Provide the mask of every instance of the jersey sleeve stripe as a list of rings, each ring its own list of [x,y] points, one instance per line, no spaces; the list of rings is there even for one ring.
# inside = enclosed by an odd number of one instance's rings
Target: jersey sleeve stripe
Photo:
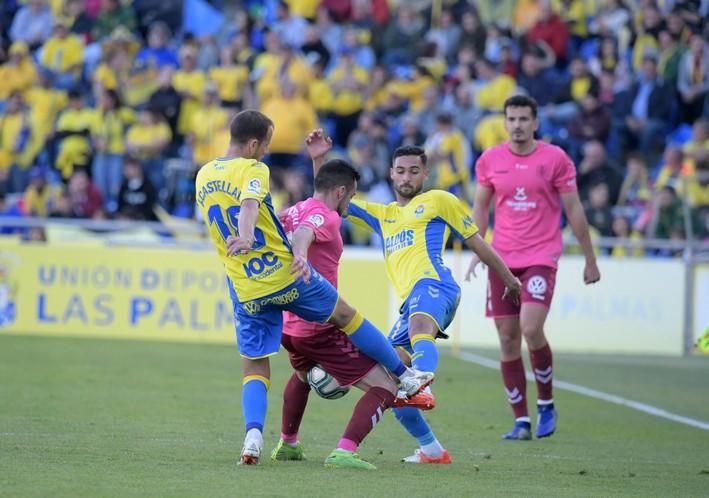
[[[425,230],[425,240],[428,257],[437,273],[439,280],[443,280],[449,274],[448,270],[444,267],[441,256],[442,249],[445,242],[444,240],[445,230],[447,225],[440,217],[436,217],[429,222]]]
[[[348,212],[348,216],[359,218],[363,221],[383,239],[383,237],[381,225],[378,219],[370,214],[365,210],[353,203],[351,203]]]

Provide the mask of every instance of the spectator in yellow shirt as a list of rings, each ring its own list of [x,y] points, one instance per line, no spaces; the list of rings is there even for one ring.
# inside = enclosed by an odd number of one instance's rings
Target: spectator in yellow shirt
[[[59,142],[59,152],[56,162],[56,166],[62,174],[63,178],[68,179],[72,174],[75,167],[88,167],[89,160],[91,155],[91,146],[89,140],[90,132],[94,118],[94,113],[92,109],[85,107],[83,97],[79,91],[72,90],[68,92],[68,106],[60,115],[57,123],[55,135]]]
[[[26,43],[22,41],[17,41],[10,46],[9,53],[9,60],[4,64],[0,65],[0,97],[0,101],[6,100],[11,93],[18,91],[24,94],[33,84],[37,75],[36,69],[32,60],[28,55],[28,47]]]
[[[225,45],[220,52],[220,65],[210,69],[209,74],[209,78],[216,83],[222,107],[235,108],[246,108],[251,102],[249,79],[249,71],[247,66],[240,64],[236,64],[234,50],[230,45]],[[246,100],[247,105],[244,105],[244,100]]]
[[[476,94],[476,103],[479,108],[486,111],[492,111],[497,112],[502,111],[503,106],[506,99],[513,95],[517,86],[516,81],[508,75],[499,73],[492,62],[487,59],[483,58],[476,62],[479,79],[484,82]]]
[[[61,193],[61,189],[55,185],[48,184],[45,171],[39,167],[35,167],[30,170],[29,177],[29,185],[24,193],[23,202],[25,212],[30,216],[43,217],[47,217],[53,209],[56,200]]]
[[[51,76],[45,71],[40,70],[38,73],[37,84],[27,91],[26,100],[31,110],[31,118],[34,128],[37,133],[38,140],[45,142],[53,136],[54,128],[59,112],[65,108],[67,103],[67,96],[66,92],[54,89],[51,85]]]
[[[355,63],[351,46],[346,46],[341,49],[338,63],[330,73],[328,79],[334,96],[333,105],[333,112],[336,118],[336,123],[334,137],[334,143],[345,148],[350,133],[357,127],[358,117],[364,106],[363,96],[368,84],[369,74],[366,70]]]
[[[201,107],[195,111],[189,132],[187,136],[187,141],[192,147],[193,162],[197,165],[201,165],[216,157],[220,156],[225,150],[221,139],[229,125],[229,115],[227,111],[219,107],[219,92],[215,84],[207,84]]]
[[[430,160],[434,188],[446,190],[464,199],[468,199],[468,187],[470,182],[471,148],[470,144],[460,131],[453,124],[453,116],[448,112],[441,112],[436,119],[436,133],[429,137],[424,145]]]
[[[12,93],[7,102],[7,107],[4,113],[0,114],[0,170],[2,181],[5,185],[5,190],[9,192],[23,192],[27,185],[29,180],[29,168],[33,162],[39,150],[36,144],[42,145],[35,139],[31,123],[29,111],[24,108],[24,100],[19,92]]]
[[[42,47],[41,65],[53,72],[54,78],[54,86],[65,90],[73,87],[80,81],[84,48],[83,43],[79,37],[70,33],[67,19],[60,18],[55,21],[54,34]]]
[[[121,111],[121,103],[117,93],[113,90],[106,90],[101,93],[92,125],[91,132],[95,151],[96,151],[92,165],[92,178],[107,204],[107,209],[110,213],[116,210],[119,190],[121,186],[124,148],[124,134],[126,126]]]
[[[126,138],[126,151],[141,160],[147,176],[157,191],[163,190],[165,186],[163,153],[171,141],[172,135],[169,127],[158,110],[149,108],[140,113],[139,121],[129,129]]]
[[[175,89],[183,97],[177,129],[179,134],[184,135],[189,131],[194,114],[199,107],[199,103],[204,93],[204,87],[207,81],[206,75],[201,71],[197,69],[197,51],[193,46],[187,45],[180,50],[180,56],[181,68],[173,75],[173,85]]]
[[[304,139],[310,131],[319,125],[312,104],[297,94],[295,86],[287,81],[282,87],[281,96],[270,98],[262,107],[262,112],[270,117],[277,125],[274,130],[272,139],[269,148],[271,153],[269,163],[274,168],[296,168],[302,166],[303,162],[302,152],[304,145]]]

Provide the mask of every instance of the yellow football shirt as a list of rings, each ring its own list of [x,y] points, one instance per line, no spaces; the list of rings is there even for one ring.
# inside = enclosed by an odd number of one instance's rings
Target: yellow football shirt
[[[443,263],[442,252],[451,233],[464,240],[476,234],[479,230],[472,220],[470,210],[467,205],[450,193],[440,190],[431,190],[415,197],[405,206],[400,206],[395,202],[386,205],[354,199],[350,206],[348,219],[358,225],[366,227],[378,234],[382,238],[386,270],[389,278],[393,284],[400,299],[405,300],[417,282],[423,279],[432,279],[442,281],[455,282],[451,272]]]
[[[287,237],[274,211],[269,190],[269,170],[266,165],[253,159],[235,158],[217,158],[203,166],[197,174],[196,183],[197,204],[227,274],[233,285],[240,302],[245,302],[275,293],[294,283],[295,279],[290,270],[293,258]],[[226,240],[229,235],[238,235],[238,218],[242,202],[247,199],[255,199],[260,203],[255,232],[255,241],[251,251],[246,254],[230,256],[226,255]]]

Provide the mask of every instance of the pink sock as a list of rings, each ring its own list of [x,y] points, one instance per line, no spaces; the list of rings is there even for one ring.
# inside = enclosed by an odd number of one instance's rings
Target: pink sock
[[[298,433],[292,434],[286,434],[282,432],[281,433],[281,439],[285,442],[289,444],[294,445],[298,442]]]
[[[339,442],[337,446],[338,449],[341,449],[352,453],[356,452],[356,451],[358,447],[357,443],[351,440],[346,438],[342,438]]]

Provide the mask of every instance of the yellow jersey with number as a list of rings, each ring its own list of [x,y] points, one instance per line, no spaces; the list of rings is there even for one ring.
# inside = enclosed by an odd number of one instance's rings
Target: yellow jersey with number
[[[296,280],[290,272],[292,258],[291,248],[284,230],[273,209],[269,188],[269,170],[266,165],[254,159],[234,158],[218,158],[202,166],[196,177],[196,201],[211,238],[224,265],[227,274],[232,283],[240,302],[245,302],[274,293],[292,284]],[[226,256],[226,240],[229,235],[238,236],[238,218],[242,202],[247,199],[255,199],[260,203],[254,235],[255,241],[250,251],[245,254]]]
[[[452,194],[441,190],[432,190],[415,196],[406,206],[400,206],[395,202],[386,205],[354,199],[350,205],[348,219],[358,225],[368,227],[382,238],[386,270],[389,278],[393,284],[400,299],[405,300],[417,282],[423,279],[431,279],[450,282],[455,282],[450,270],[444,265],[442,253],[451,233],[464,240],[476,234],[479,230],[472,220],[470,210],[466,204]]]

